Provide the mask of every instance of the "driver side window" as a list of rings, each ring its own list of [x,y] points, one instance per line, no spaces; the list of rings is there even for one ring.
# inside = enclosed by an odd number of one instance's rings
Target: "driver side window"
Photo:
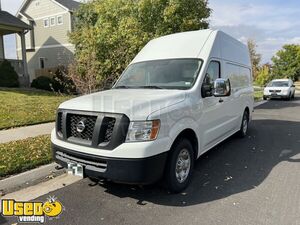
[[[205,77],[203,81],[202,88],[202,97],[208,97],[212,96],[213,84],[216,79],[220,78],[220,62],[216,61],[211,61],[209,64]]]

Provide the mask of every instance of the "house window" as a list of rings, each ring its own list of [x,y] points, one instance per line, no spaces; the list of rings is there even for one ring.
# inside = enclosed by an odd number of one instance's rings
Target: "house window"
[[[44,19],[44,27],[49,27],[49,18],[45,18],[47,19]]]
[[[57,16],[57,25],[62,25],[63,23],[63,16],[59,15],[61,16]]]
[[[50,26],[55,26],[56,23],[55,18],[56,17],[51,17],[50,20]]]
[[[40,69],[44,69],[45,67],[45,58],[41,57],[43,58],[40,58]]]

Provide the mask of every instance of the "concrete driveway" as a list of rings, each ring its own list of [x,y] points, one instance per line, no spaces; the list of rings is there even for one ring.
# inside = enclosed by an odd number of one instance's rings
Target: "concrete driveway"
[[[256,108],[249,132],[249,136],[244,139],[233,137],[219,145],[204,155],[197,161],[193,181],[185,193],[174,195],[168,193],[158,185],[143,188],[139,187],[116,184],[108,182],[97,184],[85,179],[51,193],[57,197],[63,204],[65,209],[60,219],[54,219],[46,224],[72,224],[76,225],[87,224],[130,224],[149,225],[157,224],[172,225],[176,224],[239,225],[245,224],[250,225],[300,225],[300,97],[292,101],[273,100],[261,105]],[[9,220],[0,217],[0,224],[12,224],[15,220]],[[38,198],[45,201],[48,195]]]

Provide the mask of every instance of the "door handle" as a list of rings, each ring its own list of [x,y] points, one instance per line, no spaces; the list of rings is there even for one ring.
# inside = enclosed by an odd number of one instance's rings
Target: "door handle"
[[[219,99],[219,103],[223,103],[225,101],[223,99]]]

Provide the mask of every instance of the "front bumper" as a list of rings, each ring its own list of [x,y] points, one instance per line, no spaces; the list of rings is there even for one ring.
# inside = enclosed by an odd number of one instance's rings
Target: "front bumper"
[[[289,98],[289,95],[287,94],[275,94],[277,95],[271,94],[264,94],[264,98],[274,98],[285,99]]]
[[[81,164],[84,168],[84,175],[88,177],[97,178],[103,178],[111,180],[117,182],[121,183],[136,184],[149,184],[154,183],[160,179],[163,175],[164,170],[167,158],[167,152],[162,153],[151,157],[135,159],[112,158],[97,156],[75,151],[58,146],[52,143],[53,157],[55,161],[63,167],[67,168],[68,163],[76,163]]]

